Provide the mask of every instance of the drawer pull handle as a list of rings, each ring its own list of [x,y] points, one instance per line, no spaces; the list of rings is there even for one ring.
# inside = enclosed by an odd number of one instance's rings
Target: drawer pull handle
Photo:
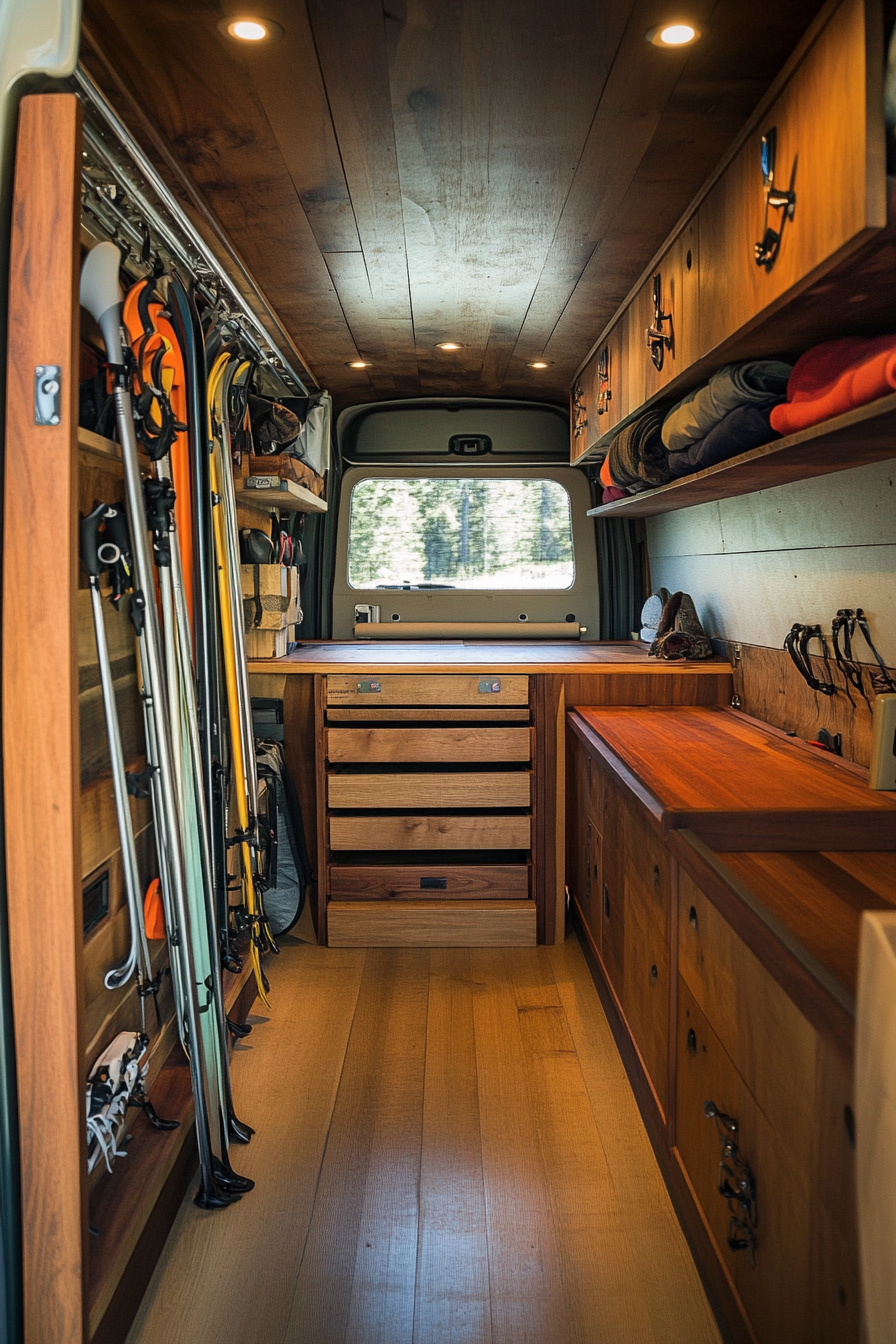
[[[697,1043],[696,1034],[693,1028],[690,1028],[687,1033],[686,1045],[688,1053],[695,1056],[697,1052]]]
[[[654,864],[653,869],[653,884],[655,888],[658,888],[660,883],[660,871],[658,866]]]
[[[650,976],[651,986],[656,986],[658,979],[658,969],[655,963],[650,967]]]
[[[731,1216],[727,1238],[728,1248],[734,1252],[747,1251],[751,1267],[755,1269],[756,1229],[758,1223],[756,1181],[751,1168],[740,1152],[738,1141],[739,1126],[737,1120],[719,1109],[711,1099],[703,1105],[706,1118],[715,1120],[720,1143],[720,1157],[717,1188],[720,1194],[727,1202]]]
[[[698,929],[698,915],[695,906],[692,905],[689,910],[689,923],[695,931]]]
[[[844,1107],[844,1123],[849,1144],[853,1150],[856,1146],[856,1125],[854,1112],[852,1106],[847,1103]]]
[[[448,886],[448,881],[447,877],[430,876],[420,876],[420,889],[439,890],[447,890]]]
[[[603,908],[605,917],[609,920],[611,916],[611,905],[608,887],[604,884],[603,891]]]

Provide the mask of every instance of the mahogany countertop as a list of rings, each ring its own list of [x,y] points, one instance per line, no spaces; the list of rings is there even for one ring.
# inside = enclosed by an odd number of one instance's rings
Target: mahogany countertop
[[[865,771],[807,748],[780,732],[723,707],[577,707],[568,715],[571,728],[648,810],[661,832],[687,827],[715,850],[764,851],[807,850],[883,850],[896,848],[896,795],[869,790]]]
[[[702,662],[670,662],[648,657],[648,644],[638,641],[579,643],[528,642],[516,641],[481,643],[474,641],[440,642],[377,643],[368,641],[324,641],[304,643],[282,659],[249,659],[248,670],[253,674],[339,673],[356,666],[375,673],[398,670],[406,674],[419,673],[448,674],[463,669],[511,669],[518,673],[595,673],[622,670],[672,676],[730,673],[730,666],[725,659],[713,659]]]

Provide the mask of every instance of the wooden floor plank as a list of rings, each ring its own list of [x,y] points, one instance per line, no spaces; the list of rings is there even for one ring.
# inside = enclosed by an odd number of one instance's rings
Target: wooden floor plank
[[[558,1230],[566,1291],[568,1332],[575,1344],[617,1344],[624,1339],[641,1344],[665,1344],[665,1335],[654,1331],[649,1306],[632,1287],[637,1281],[637,1260],[645,1248],[634,1246],[627,1234],[624,1209],[619,1204],[577,1054],[548,957],[538,950],[533,953],[522,952],[513,960],[513,978],[537,1128],[549,1184],[554,1223]]]
[[[273,1011],[234,1058],[237,1111],[259,1130],[250,1147],[234,1150],[234,1164],[258,1181],[256,1190],[228,1210],[203,1215],[187,1198],[128,1344],[221,1344],[648,1344],[719,1344],[720,1337],[671,1206],[581,950],[573,939],[555,949],[327,949],[286,938],[282,955],[270,963]]]
[[[493,1344],[568,1344],[567,1316],[559,1242],[527,1077],[527,1063],[519,1027],[519,1013],[512,981],[513,952],[477,949],[471,953],[475,1036],[483,1169],[486,1196]]]
[[[235,1169],[257,1181],[256,1190],[228,1209],[202,1213],[187,1196],[129,1337],[129,1343],[165,1340],[167,1344],[219,1344],[227,1339],[246,1344],[281,1344],[305,1235],[314,1206],[318,1172],[326,1142],[366,954],[355,950],[333,953],[283,937],[281,954],[270,966],[273,1006],[269,1021],[253,1014],[254,1032],[234,1051],[233,1082],[237,1114],[258,1131],[249,1146],[234,1145],[231,1155]]]
[[[645,1248],[636,1257],[636,1279],[631,1288],[647,1305],[653,1317],[656,1336],[664,1344],[719,1344],[719,1332],[639,1115],[637,1105],[579,945],[572,936],[563,944],[547,950],[569,1029],[578,1057],[619,1205],[624,1211],[627,1233],[634,1248]]]
[[[488,1250],[484,1193],[469,949],[432,950],[426,1058],[423,1141],[420,1186],[420,1223],[413,1344],[487,1344],[491,1343]]]
[[[318,1186],[316,1201],[284,1338],[290,1344],[342,1344],[349,1339],[379,1339],[400,1344],[411,1339],[417,1238],[417,1176],[420,1158],[424,1056],[429,965],[426,951],[403,949],[392,952],[371,950],[368,954]]]

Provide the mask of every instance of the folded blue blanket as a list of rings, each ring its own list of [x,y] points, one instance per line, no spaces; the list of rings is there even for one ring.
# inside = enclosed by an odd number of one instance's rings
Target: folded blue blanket
[[[681,477],[712,466],[779,438],[779,434],[771,428],[769,420],[772,408],[780,402],[780,398],[760,406],[754,404],[741,406],[732,411],[703,438],[692,444],[687,451],[670,454],[669,462],[673,477]]]
[[[666,415],[662,427],[662,439],[670,454],[687,450],[690,444],[706,437],[717,424],[738,407],[762,403],[785,397],[792,366],[777,360],[754,360],[724,367],[716,372],[706,385],[686,397]]]

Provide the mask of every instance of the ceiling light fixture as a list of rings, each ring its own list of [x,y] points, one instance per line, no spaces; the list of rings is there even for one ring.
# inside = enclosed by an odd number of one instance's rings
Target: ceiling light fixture
[[[218,25],[219,30],[226,35],[237,40],[254,44],[270,41],[278,40],[284,36],[284,28],[274,21],[253,16],[241,16],[221,20]]]
[[[450,351],[456,351],[464,348],[462,344],[451,341],[446,341],[444,342],[437,343],[437,348],[441,350]]]
[[[528,361],[526,367],[537,370],[543,370],[552,366],[553,361],[539,360],[532,361]]]
[[[372,366],[371,361],[367,361],[359,358],[354,360],[346,361],[346,367],[361,370],[369,368]]]
[[[649,30],[646,35],[648,41],[655,46],[664,47],[679,47],[688,45],[699,39],[703,35],[703,31],[690,21],[677,21],[663,23]]]

